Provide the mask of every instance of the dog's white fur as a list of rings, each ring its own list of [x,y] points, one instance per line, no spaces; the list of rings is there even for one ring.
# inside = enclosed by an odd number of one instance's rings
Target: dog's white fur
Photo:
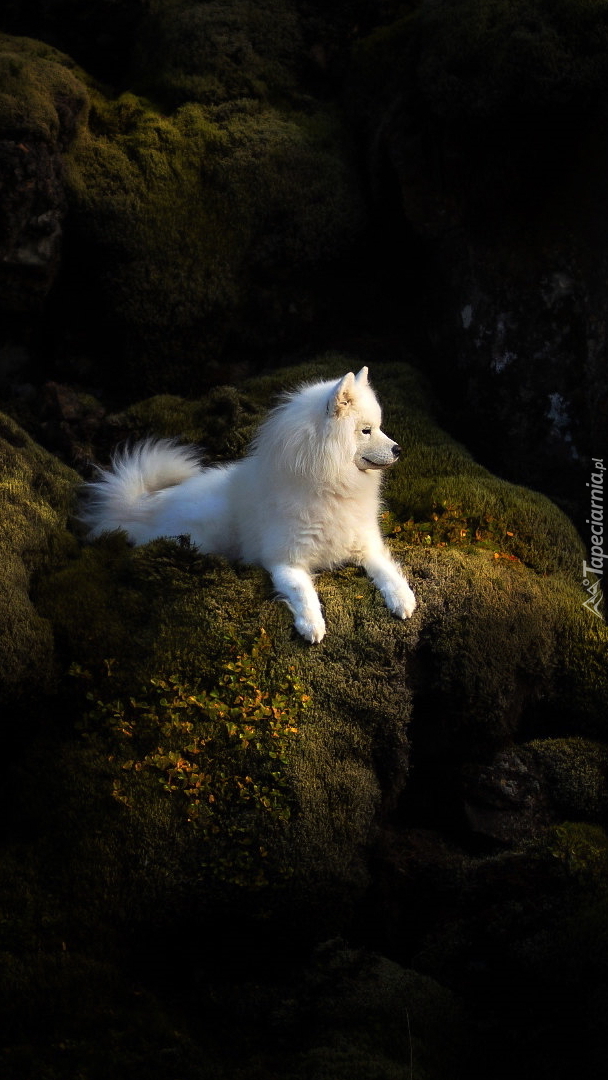
[[[416,605],[414,595],[383,541],[378,524],[381,472],[396,461],[401,448],[381,431],[381,410],[363,368],[356,377],[351,371],[340,380],[304,385],[286,397],[266,418],[243,461],[201,469],[194,448],[177,446],[172,440],[147,440],[114,457],[111,470],[101,471],[99,480],[89,485],[90,498],[83,515],[92,536],[116,529],[124,530],[133,544],[143,544],[156,537],[188,535],[199,550],[262,566],[270,573],[276,590],[294,614],[296,629],[311,643],[321,642],[326,626],[310,573],[347,564],[361,565],[378,587],[389,609],[400,618],[410,617]]]

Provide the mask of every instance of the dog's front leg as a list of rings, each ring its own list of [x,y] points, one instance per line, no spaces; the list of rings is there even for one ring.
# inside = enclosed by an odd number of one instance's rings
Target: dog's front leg
[[[366,553],[362,563],[363,567],[381,593],[389,610],[400,618],[404,619],[411,616],[416,606],[416,600],[405,576],[384,545],[381,543]]]
[[[311,643],[319,643],[325,635],[325,626],[319,599],[310,576],[304,569],[285,565],[268,566],[275,587],[294,615],[294,624],[299,633]]]

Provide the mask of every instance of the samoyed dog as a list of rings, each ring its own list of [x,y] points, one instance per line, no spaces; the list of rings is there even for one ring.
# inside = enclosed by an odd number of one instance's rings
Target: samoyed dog
[[[356,377],[351,371],[339,380],[306,384],[287,394],[262,424],[243,461],[201,468],[195,450],[166,439],[149,439],[115,455],[108,471],[100,470],[99,479],[88,485],[89,499],[82,516],[93,537],[110,530],[125,530],[130,541],[138,546],[155,538],[188,535],[199,550],[265,567],[276,589],[294,615],[295,627],[308,642],[319,643],[326,631],[321,605],[311,575],[315,572],[348,564],[361,565],[379,589],[389,610],[403,620],[411,615],[417,603],[404,575],[382,540],[378,522],[382,473],[399,459],[400,447],[381,430],[381,409],[369,383],[365,366]]]

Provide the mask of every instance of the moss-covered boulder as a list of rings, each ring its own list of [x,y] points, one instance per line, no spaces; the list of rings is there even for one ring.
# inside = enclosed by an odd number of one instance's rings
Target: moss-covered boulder
[[[74,242],[72,271],[81,276],[83,262],[90,268],[88,280],[79,282],[80,298],[94,319],[109,318],[113,338],[125,342],[111,374],[125,387],[124,359],[130,393],[152,390],[189,391],[220,379],[221,361],[229,344],[257,352],[263,343],[266,348],[320,311],[319,298],[307,278],[315,267],[323,278],[328,266],[354,242],[360,223],[360,206],[337,116],[329,107],[282,111],[249,99],[213,107],[190,101],[168,115],[149,101],[128,93],[112,102],[94,94],[91,124],[74,146],[67,162]]]
[[[318,578],[329,634],[318,649],[309,647],[293,630],[289,613],[272,595],[270,581],[259,568],[233,566],[169,539],[131,550],[120,535],[101,538],[38,583],[37,609],[54,627],[59,655],[71,666],[72,708],[80,712],[85,741],[71,753],[68,769],[89,770],[115,807],[112,817],[120,866],[126,865],[118,903],[143,917],[163,894],[188,908],[253,890],[264,906],[276,887],[298,913],[302,934],[320,918],[330,933],[349,922],[370,881],[371,842],[377,827],[409,799],[423,816],[434,801],[433,820],[447,828],[455,804],[463,815],[472,789],[463,785],[463,771],[516,736],[605,737],[606,632],[602,622],[582,608],[580,540],[567,518],[545,498],[494,478],[434,424],[426,391],[410,368],[388,363],[371,372],[386,409],[385,428],[404,445],[403,458],[386,485],[388,540],[409,569],[420,607],[406,624],[391,618],[369,580],[353,567]],[[253,380],[239,394],[218,390],[208,402],[181,403],[174,397],[155,398],[121,414],[121,425],[172,436],[181,431],[224,432],[228,445],[240,450],[276,391],[303,378],[338,375],[353,364],[345,357],[331,356],[313,365]],[[500,837],[517,843],[522,833],[515,822]],[[411,745],[416,763],[413,786],[408,781]],[[86,858],[99,861],[96,838]]]
[[[60,354],[64,381],[66,370],[131,397],[166,391],[191,393],[244,369],[242,365],[288,342],[295,344],[350,291],[341,272],[361,236],[364,212],[350,141],[336,103],[299,91],[295,59],[301,44],[295,5],[171,3],[152,4],[141,27],[141,46],[126,93],[100,86],[67,56],[39,42],[2,35],[0,58],[7,87],[0,100],[0,139],[4,130],[16,171],[10,183],[4,275],[11,266],[13,289],[4,296],[13,314],[22,302],[19,275],[46,268],[45,290],[54,282],[62,255],[62,272],[44,321],[46,372],[49,346]],[[52,160],[47,166],[32,155],[31,130]],[[69,207],[69,243],[60,244],[65,213]]]

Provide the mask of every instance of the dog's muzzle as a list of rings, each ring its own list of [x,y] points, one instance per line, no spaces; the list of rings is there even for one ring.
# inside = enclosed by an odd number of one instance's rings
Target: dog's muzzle
[[[387,456],[381,460],[373,460],[370,458],[363,456],[362,459],[368,468],[375,469],[383,469],[391,466],[399,457],[403,449],[397,444],[393,444],[390,449],[391,457]]]

